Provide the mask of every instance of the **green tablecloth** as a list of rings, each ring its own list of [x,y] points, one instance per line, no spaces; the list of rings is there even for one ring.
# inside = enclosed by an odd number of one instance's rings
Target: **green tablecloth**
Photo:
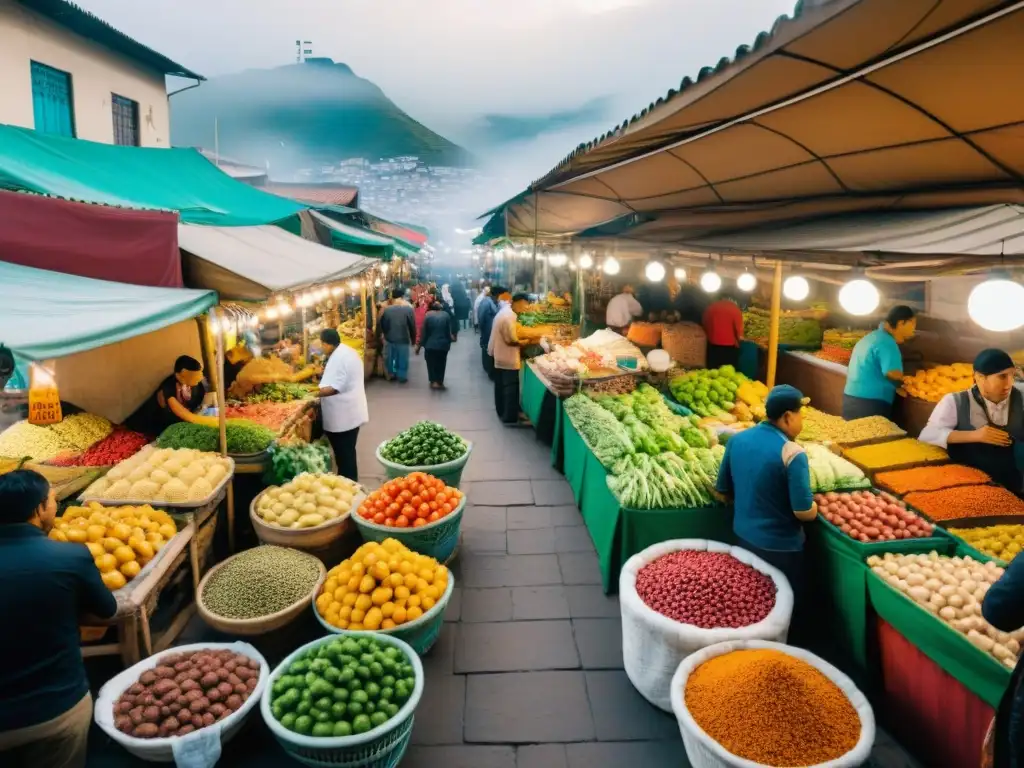
[[[631,556],[656,543],[672,539],[693,538],[715,540],[733,544],[731,508],[721,506],[691,509],[640,510],[622,507],[607,485],[607,472],[594,455],[569,419],[565,417],[563,421],[564,470],[597,552],[604,590],[607,594],[616,591],[621,567]]]
[[[547,444],[552,445],[552,465],[560,468],[560,454],[558,439],[561,427],[561,400],[549,390],[532,365],[523,365],[520,390],[521,407],[532,423],[538,439]]]
[[[1012,672],[989,655],[978,649],[964,636],[890,586],[868,568],[866,580],[871,603],[878,615],[905,637],[947,673],[992,707],[998,708],[1002,696],[1010,682]]]

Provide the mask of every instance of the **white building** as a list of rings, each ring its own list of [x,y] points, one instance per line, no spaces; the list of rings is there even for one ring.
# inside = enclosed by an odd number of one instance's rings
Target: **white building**
[[[0,0],[0,122],[97,142],[152,147],[171,147],[166,74],[198,80],[205,79],[118,31],[100,19],[66,0]]]

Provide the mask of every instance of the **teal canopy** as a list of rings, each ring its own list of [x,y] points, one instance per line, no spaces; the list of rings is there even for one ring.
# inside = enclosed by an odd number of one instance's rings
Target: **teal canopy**
[[[38,361],[72,355],[148,333],[197,316],[216,304],[217,296],[214,291],[147,287],[98,280],[0,262],[0,342],[13,350],[19,358]]]
[[[223,173],[195,149],[165,149],[118,146],[42,134],[28,129],[0,125],[0,189],[35,192],[72,200],[123,207],[177,211],[183,223],[225,226],[247,226],[283,222],[310,206],[268,193],[238,181]]]

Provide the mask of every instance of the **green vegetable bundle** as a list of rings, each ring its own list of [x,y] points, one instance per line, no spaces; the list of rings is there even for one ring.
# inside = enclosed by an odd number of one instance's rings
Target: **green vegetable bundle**
[[[532,327],[540,325],[557,324],[572,324],[572,307],[549,307],[537,312],[521,313],[516,320],[525,327]]]
[[[381,450],[381,456],[387,461],[404,466],[433,466],[454,461],[465,455],[469,446],[461,437],[435,422],[421,421],[385,443]]]
[[[283,444],[279,443],[271,446],[270,451],[271,462],[265,474],[265,479],[268,485],[280,486],[285,484],[301,474],[305,473],[318,474],[328,472],[331,466],[331,455],[329,447],[324,438],[312,444],[303,442]]]
[[[700,416],[731,419],[728,412],[735,406],[736,393],[740,385],[747,380],[743,374],[739,373],[729,364],[718,369],[701,369],[690,371],[672,379],[669,384],[670,391],[675,399]]]
[[[815,443],[807,443],[802,445],[807,454],[812,491],[817,493],[838,490],[848,490],[871,487],[871,482],[859,468],[845,459],[836,455],[826,447]]]
[[[714,504],[713,490],[717,473],[717,464],[713,466],[714,474],[709,474],[705,468],[706,464],[695,456],[690,461],[674,453],[664,453],[654,457],[644,454],[623,457],[613,468],[613,476],[608,478],[609,487],[624,506],[639,509],[694,508],[710,506]]]
[[[621,457],[635,452],[633,440],[626,428],[612,413],[584,394],[577,394],[567,399],[562,405],[571,422],[584,438],[602,465],[609,468]]]
[[[209,452],[219,451],[219,428],[185,422],[179,422],[168,427],[158,438],[157,445],[161,448],[181,449],[186,448]],[[238,419],[226,421],[227,452],[234,454],[245,454],[258,453],[266,450],[277,435],[273,430],[250,421]]]
[[[313,387],[305,384],[286,382],[276,382],[263,385],[247,398],[248,402],[253,403],[273,402],[278,403],[284,403],[309,398],[313,392]]]

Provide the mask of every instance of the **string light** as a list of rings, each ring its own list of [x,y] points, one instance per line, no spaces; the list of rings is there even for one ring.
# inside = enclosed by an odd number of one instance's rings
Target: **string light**
[[[354,292],[359,289],[360,285],[358,280],[353,279],[349,283],[349,288]]]
[[[603,264],[603,269],[604,273],[611,276],[619,273],[620,269],[619,262],[613,257],[607,257]]]
[[[783,286],[783,293],[786,298],[793,301],[802,301],[808,297],[810,290],[809,282],[801,276],[792,276],[787,278]]]
[[[558,268],[565,266],[568,260],[567,256],[562,253],[556,253],[548,257],[548,262],[550,266]]]
[[[714,270],[710,270],[703,273],[700,279],[701,286],[706,293],[714,293],[720,290],[722,283],[721,277]]]
[[[645,268],[645,276],[649,282],[660,282],[665,278],[666,272],[664,265],[661,262],[655,261],[647,264]]]
[[[741,290],[748,293],[752,292],[755,288],[757,284],[757,279],[755,275],[749,272],[744,272],[737,278],[737,287]]]
[[[878,289],[869,281],[865,279],[856,279],[848,282],[842,287],[838,295],[839,303],[849,314],[859,316],[871,314],[876,310],[880,302],[880,295]]]
[[[265,310],[266,318],[269,320],[273,320],[277,319],[278,315],[278,310],[273,307],[269,307]]]
[[[681,267],[676,267],[673,272],[674,277],[677,281],[681,281],[686,279],[687,273],[685,269]]]
[[[589,253],[585,253],[581,255],[579,261],[579,265],[581,269],[588,269],[592,268],[594,262],[592,257]]]
[[[1014,331],[1024,325],[1024,286],[1003,274],[985,281],[974,288],[968,297],[968,313],[972,320],[985,330],[996,332]]]

